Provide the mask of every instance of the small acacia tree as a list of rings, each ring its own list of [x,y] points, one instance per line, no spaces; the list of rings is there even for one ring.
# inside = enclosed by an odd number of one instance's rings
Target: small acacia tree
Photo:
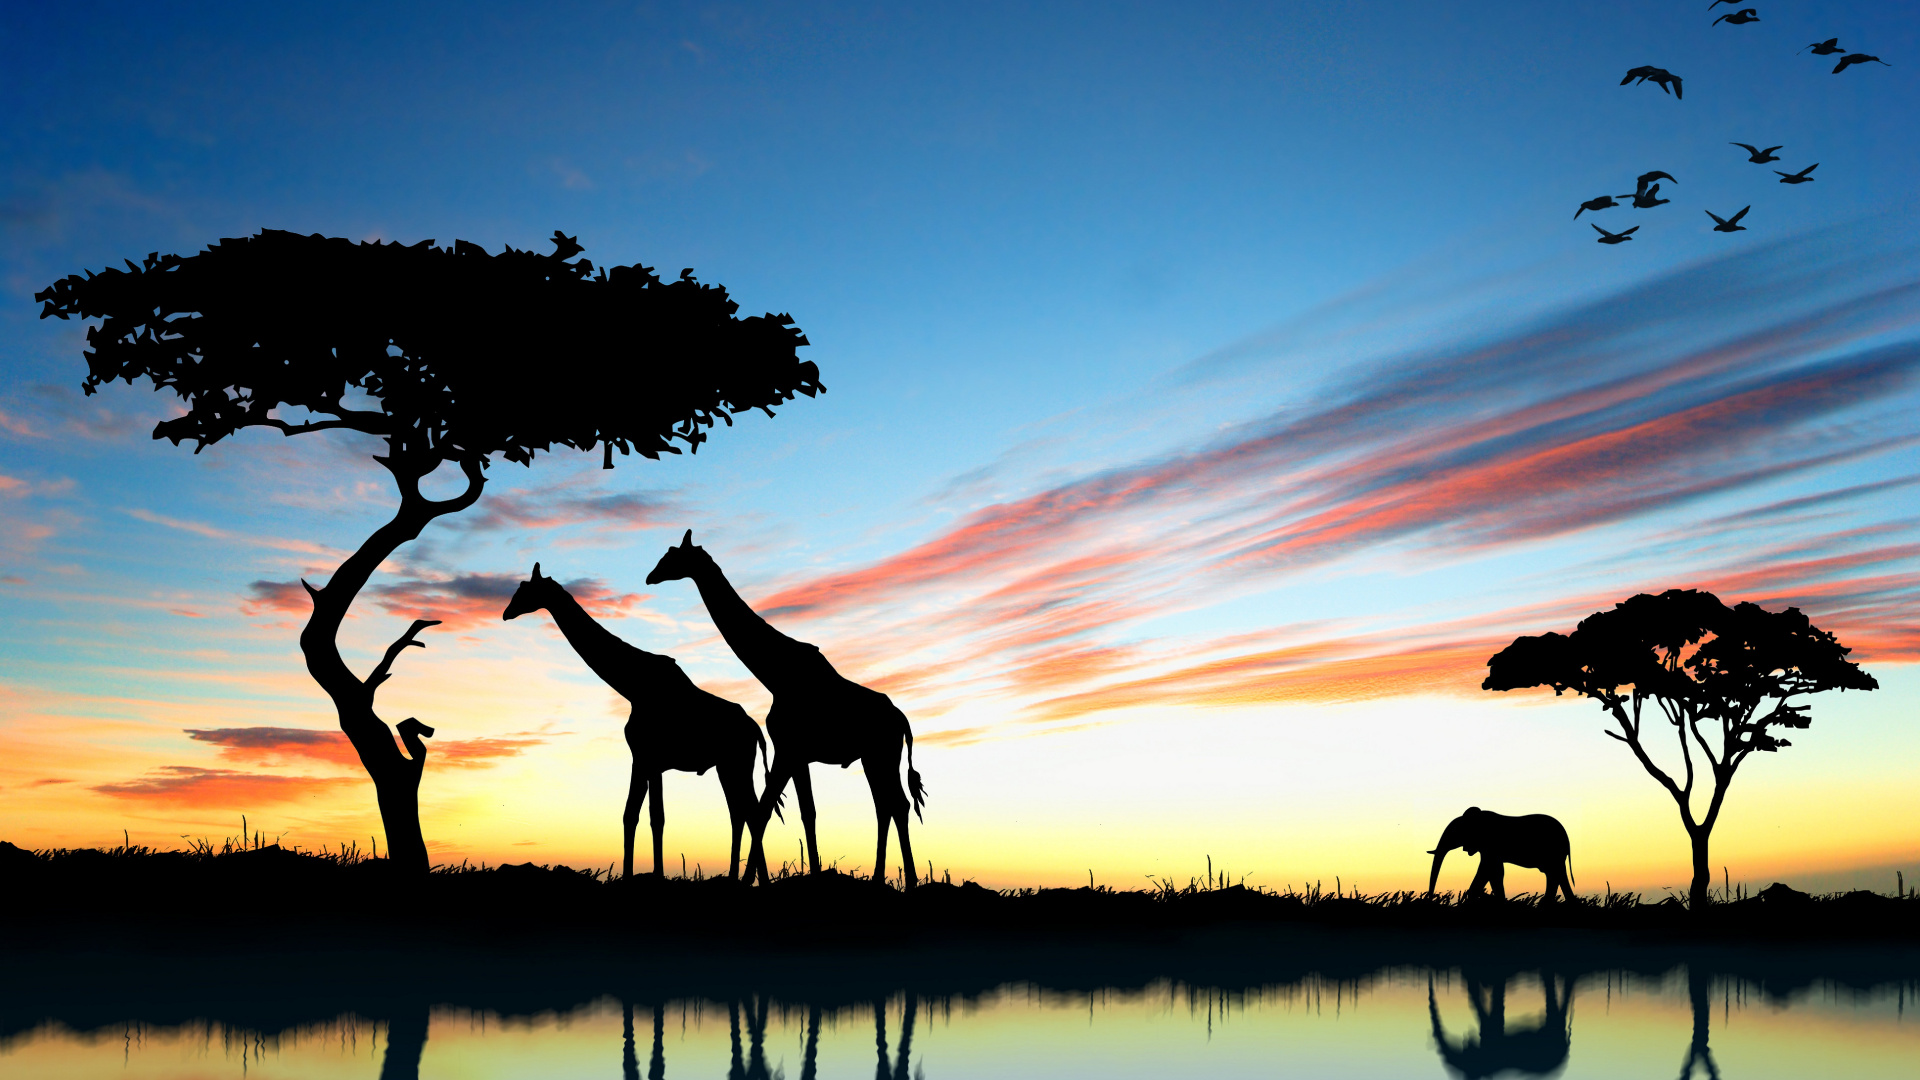
[[[1658,595],[1640,594],[1580,622],[1571,635],[1522,636],[1489,660],[1485,691],[1551,685],[1557,695],[1570,690],[1600,702],[1619,727],[1604,733],[1626,744],[1645,769],[1674,799],[1691,842],[1693,867],[1689,901],[1697,908],[1710,901],[1709,838],[1736,770],[1754,752],[1775,752],[1791,744],[1768,729],[1809,727],[1809,706],[1790,703],[1793,698],[1832,689],[1876,690],[1877,681],[1854,664],[1832,634],[1814,627],[1796,607],[1774,613],[1746,601],[1729,608],[1708,591],[1672,589]],[[1643,738],[1647,703],[1675,733],[1684,769],[1679,783],[1654,761]],[[1693,797],[1701,772],[1712,780],[1704,815],[1695,816]]]
[[[88,333],[86,394],[116,379],[146,378],[184,400],[186,414],[157,424],[152,437],[194,441],[196,452],[250,426],[297,434],[346,428],[384,438],[385,454],[375,457],[398,484],[400,507],[319,589],[307,584],[315,608],[299,639],[308,669],[336,706],[340,724],[373,781],[393,863],[421,873],[429,867],[416,801],[429,727],[409,717],[398,726],[408,757],[373,708],[374,691],[428,620],[415,622],[364,682],[340,658],[336,634],[354,598],[383,561],[435,519],[478,501],[492,456],[528,466],[538,450],[602,447],[608,469],[615,449],[648,457],[696,449],[716,420],[823,391],[816,366],[796,356],[806,339],[785,314],[741,319],[723,287],[699,284],[688,269],[668,283],[642,265],[595,270],[574,239],[555,232],[551,255],[507,248],[497,256],[462,240],[442,249],[429,240],[409,246],[265,231],[253,237],[223,240],[192,256],[150,254],[141,265],[64,278],[36,294],[45,317],[101,319]],[[451,499],[428,499],[419,484],[443,463],[460,469],[467,488]]]

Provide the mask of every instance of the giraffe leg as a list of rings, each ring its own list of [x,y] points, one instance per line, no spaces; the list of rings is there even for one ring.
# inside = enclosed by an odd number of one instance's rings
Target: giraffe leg
[[[749,879],[762,884],[769,883],[771,879],[763,844],[764,833],[771,819],[775,806],[791,779],[791,774],[777,756],[769,769],[768,778],[754,822],[753,846],[750,853],[747,871]]]
[[[650,781],[652,796],[652,804],[649,810],[650,825],[652,831],[654,876],[659,877],[664,876],[663,844],[665,815],[662,783],[664,774],[656,770],[652,775]]]
[[[731,850],[730,879],[739,880],[741,842],[743,829],[753,817],[757,809],[751,788],[751,758],[745,767],[729,766],[716,769],[728,807],[732,834]],[[748,873],[752,873],[751,862]]]
[[[793,780],[800,809],[811,873],[818,874],[822,871],[815,826],[815,807],[808,764],[801,764],[794,771]]]
[[[631,777],[629,794],[623,814],[624,850],[623,877],[630,879],[633,875],[634,848],[635,834],[640,812],[646,797],[647,789],[645,777],[640,765],[636,760]]]
[[[862,759],[862,765],[867,777],[875,809],[878,836],[874,880],[885,881],[887,877],[885,873],[889,823],[898,825],[903,857],[905,881],[909,887],[916,881],[906,823],[907,799],[898,779],[898,756],[896,752],[890,765],[879,757]]]

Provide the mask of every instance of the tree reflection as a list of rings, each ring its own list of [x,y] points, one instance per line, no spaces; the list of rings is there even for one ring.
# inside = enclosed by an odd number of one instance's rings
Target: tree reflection
[[[1711,981],[1710,974],[1697,964],[1688,964],[1689,995],[1693,1020],[1691,1041],[1679,1075],[1679,1080],[1688,1080],[1695,1075],[1696,1066],[1703,1067],[1709,1080],[1719,1080],[1720,1075],[1709,1046],[1709,1028],[1712,1003],[1710,997]]]
[[[1548,1076],[1565,1067],[1570,1051],[1570,1025],[1568,1013],[1573,995],[1573,979],[1562,979],[1550,972],[1541,972],[1546,1014],[1538,1025],[1509,1029],[1506,1023],[1506,987],[1512,976],[1503,974],[1489,980],[1463,971],[1468,997],[1479,1028],[1475,1035],[1463,1035],[1458,1043],[1450,1040],[1441,1021],[1433,980],[1429,975],[1429,1007],[1433,1038],[1444,1063],[1452,1075],[1477,1080],[1508,1071],[1524,1076]]]

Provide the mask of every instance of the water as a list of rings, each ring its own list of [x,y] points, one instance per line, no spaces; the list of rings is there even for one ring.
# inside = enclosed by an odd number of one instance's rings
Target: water
[[[1722,1077],[1728,1080],[1821,1076],[1912,1076],[1920,1066],[1920,1023],[1906,1013],[1920,979],[1894,979],[1864,988],[1817,978],[1792,986],[1681,965],[1662,972],[1589,970],[1573,976],[1524,972],[1474,977],[1457,968],[1391,967],[1348,979],[1307,978],[1229,991],[1162,979],[1127,989],[1063,991],[1014,981],[977,992],[933,996],[897,991],[864,1001],[822,1004],[749,993],[731,1001],[695,996],[645,1002],[603,997],[570,1007],[517,1015],[488,1009],[418,1005],[381,1018],[350,1013],[269,1030],[211,1018],[158,1026],[136,1018],[77,1031],[56,1020],[21,1026],[0,1040],[0,1076],[172,1080],[305,1078],[692,1077],[913,1080],[970,1077],[1528,1077]]]

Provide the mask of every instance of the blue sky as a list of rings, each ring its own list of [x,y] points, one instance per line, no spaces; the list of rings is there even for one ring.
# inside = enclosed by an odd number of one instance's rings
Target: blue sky
[[[1681,848],[1656,789],[1584,723],[1485,751],[1474,717],[1518,708],[1437,688],[1466,669],[1404,660],[1409,650],[1468,655],[1490,637],[1555,628],[1639,587],[1717,583],[1833,619],[1888,667],[1880,696],[1845,703],[1876,736],[1770,761],[1782,815],[1837,788],[1890,792],[1920,746],[1895,720],[1912,706],[1914,395],[1899,348],[1913,339],[1916,13],[1896,4],[1775,4],[1751,27],[1712,26],[1695,5],[1361,4],[890,7],[575,4],[559,14],[498,6],[9,10],[0,17],[0,230],[0,476],[7,478],[0,603],[20,613],[0,641],[19,767],[0,783],[10,831],[77,843],[130,817],[157,835],[212,829],[261,793],[245,776],[339,783],[297,826],[314,843],[361,828],[365,786],[300,758],[247,763],[181,733],[217,725],[331,723],[265,586],[325,572],[385,514],[390,496],[359,443],[251,435],[195,458],[144,436],[167,406],[143,386],[79,399],[81,327],[40,321],[30,295],[58,276],[269,227],[365,238],[538,246],[559,227],[600,263],[638,262],[727,284],[746,312],[788,311],[807,332],[829,393],[719,434],[697,457],[600,470],[570,455],[493,470],[493,502],[404,553],[361,632],[371,648],[411,603],[471,616],[419,659],[417,711],[497,744],[428,817],[487,839],[441,849],[498,856],[511,841],[484,789],[549,790],[618,724],[602,691],[551,636],[477,621],[495,580],[532,563],[601,591],[624,633],[764,712],[689,594],[641,585],[664,543],[693,526],[751,598],[784,598],[796,632],[897,694],[945,754],[929,842],[980,872],[1044,877],[1061,849],[1166,869],[1198,860],[1215,805],[1197,796],[1137,810],[1154,841],[1116,839],[1064,809],[1026,806],[1021,769],[1064,778],[1061,799],[1108,798],[1079,761],[1165,761],[1207,776],[1207,739],[1176,754],[1147,734],[1161,725],[1244,726],[1261,766],[1245,783],[1304,791],[1301,769],[1358,786],[1383,766],[1300,759],[1291,733],[1345,722],[1393,742],[1410,701],[1464,726],[1385,772],[1413,796],[1323,850],[1264,839],[1256,814],[1231,839],[1274,876],[1356,864],[1398,875],[1397,851],[1470,801],[1515,808],[1560,794],[1498,762],[1601,759],[1583,800],[1631,799],[1671,851],[1642,858],[1631,827],[1595,815],[1583,839],[1647,882]],[[608,847],[596,781],[537,816],[531,850],[584,859]],[[1234,455],[1388,391],[1405,399],[1306,454]],[[1753,836],[1729,840],[1756,866],[1838,873],[1815,836],[1781,843],[1752,806]],[[99,792],[180,768],[225,770],[195,803]],[[1652,168],[1674,173],[1669,206],[1571,214]],[[1848,840],[1848,860],[1876,869],[1920,854],[1913,838],[1871,830]],[[1816,183],[1787,188],[1728,141],[1783,144],[1781,168],[1820,162]],[[1795,49],[1833,35],[1892,62],[1845,71]],[[1000,841],[1040,815],[1057,829],[1043,851],[1012,857]],[[1619,76],[1649,62],[1686,78],[1683,101]],[[1321,515],[1354,543],[1300,554],[1299,527]],[[840,804],[847,851],[867,851],[860,784]],[[486,670],[538,671],[474,702],[460,693]],[[1460,747],[1462,776],[1406,780],[1444,746]],[[84,760],[53,746],[66,721],[96,725]],[[1715,234],[1706,216],[1752,204],[1745,233]],[[1911,818],[1909,796],[1871,795],[1866,816]],[[1059,503],[1140,482],[1153,500]],[[1641,229],[1631,244],[1599,247],[1589,222]],[[1287,648],[1353,669],[1300,670],[1269,655]],[[1410,515],[1408,499],[1437,491],[1444,512]],[[1610,469],[1621,446],[1667,450]]]

